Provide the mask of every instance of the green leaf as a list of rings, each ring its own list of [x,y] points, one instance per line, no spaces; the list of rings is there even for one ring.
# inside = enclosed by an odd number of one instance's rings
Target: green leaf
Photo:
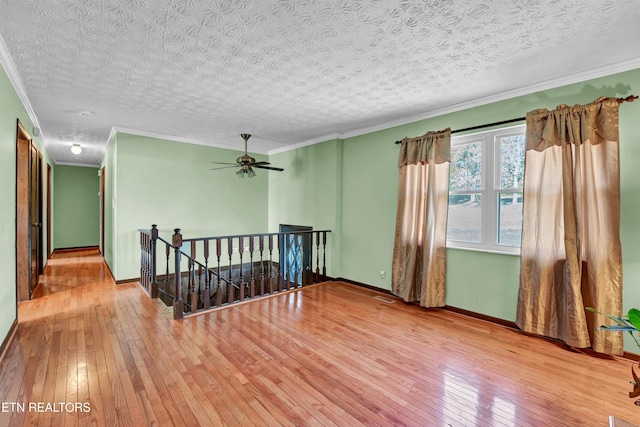
[[[638,330],[640,330],[640,310],[633,308],[629,310],[628,315],[628,319],[631,324]]]
[[[608,326],[602,325],[604,326],[600,326],[596,329],[602,330],[619,331],[627,331],[634,332],[639,330],[635,327],[623,325],[614,325]]]
[[[621,317],[603,313],[598,311],[591,307],[586,307],[586,310],[599,314],[614,321],[619,325],[624,326],[628,326],[628,323],[622,318]]]

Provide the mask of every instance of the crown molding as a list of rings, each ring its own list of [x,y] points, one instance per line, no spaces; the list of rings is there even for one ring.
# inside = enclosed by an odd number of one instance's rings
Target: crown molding
[[[268,155],[289,151],[338,138],[345,139],[416,122],[423,120],[473,108],[534,93],[561,87],[640,68],[640,58],[635,58],[630,60],[592,69],[586,71],[548,80],[534,84],[521,87],[466,102],[428,111],[420,114],[386,122],[373,126],[350,131],[339,134],[329,134],[278,149],[269,151]]]
[[[117,133],[116,127],[112,125],[107,141],[102,150],[101,159],[101,164],[104,160],[104,158],[110,145],[115,138]]]
[[[225,149],[235,151],[242,151],[244,150],[239,150],[237,146],[232,146],[232,145],[201,141],[196,139],[176,136],[157,132],[134,129],[125,127],[114,126],[115,133],[125,133],[140,136],[162,139],[166,140],[186,143],[205,146]],[[267,151],[263,150],[251,150],[250,153],[253,153],[267,155]]]
[[[1,34],[0,35],[0,64],[3,68],[19,99],[23,105],[34,127],[40,129],[40,137],[48,153],[48,142],[44,135],[34,110],[33,109],[26,93],[24,86],[9,52],[8,48]]]
[[[280,148],[268,151],[267,155],[272,155],[293,150],[307,146],[316,144],[336,139],[342,139],[344,134],[337,133],[333,133],[327,135],[307,140]]]
[[[55,165],[58,166],[69,166],[84,167],[95,168],[100,169],[100,165],[83,163],[67,162],[56,162]]]

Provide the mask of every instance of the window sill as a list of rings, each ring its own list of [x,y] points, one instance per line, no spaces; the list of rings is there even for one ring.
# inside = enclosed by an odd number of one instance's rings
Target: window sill
[[[500,255],[504,255],[520,257],[520,251],[516,252],[506,251],[502,251],[493,249],[479,248],[452,246],[447,245],[446,248],[448,250],[452,249],[455,250],[467,251],[478,252],[493,254]]]

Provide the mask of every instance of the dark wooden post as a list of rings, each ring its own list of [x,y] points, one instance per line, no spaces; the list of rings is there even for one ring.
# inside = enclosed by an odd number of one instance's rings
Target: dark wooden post
[[[222,295],[223,293],[221,275],[221,256],[222,252],[221,245],[221,239],[217,237],[216,241],[216,245],[217,267],[217,277],[216,282],[217,280],[216,299],[216,306],[219,307],[222,305]]]
[[[320,281],[320,265],[319,256],[320,252],[319,248],[320,242],[320,234],[319,232],[315,232],[316,238],[316,260],[315,281],[319,283]]]
[[[145,270],[146,264],[145,253],[147,250],[145,243],[146,233],[140,230],[140,247],[141,251],[140,264],[140,284],[148,291],[146,284],[147,273]]]
[[[196,278],[195,264],[196,252],[196,241],[191,241],[190,265],[189,270],[190,270],[191,292],[190,298],[191,308],[191,313],[197,313],[198,303],[199,284]]]
[[[232,304],[235,298],[235,294],[234,290],[232,273],[233,271],[232,265],[233,243],[233,238],[227,238],[227,246],[229,262],[228,278],[228,293],[227,298],[229,304]]]
[[[240,263],[239,278],[239,293],[240,291],[239,300],[242,301],[245,299],[245,284],[243,272],[243,261],[244,243],[244,239],[241,235],[238,239],[239,246],[238,247]]]
[[[172,237],[172,244],[175,254],[175,267],[174,271],[175,293],[173,304],[173,311],[174,319],[177,320],[184,318],[184,304],[182,296],[181,283],[181,256],[182,236],[179,228],[174,229],[174,234]]]
[[[209,240],[203,240],[203,247],[205,262],[205,289],[203,298],[204,306],[204,310],[210,309],[210,289],[211,275],[210,275],[208,262],[209,258]]]
[[[284,265],[279,265],[278,272],[278,280],[277,278],[278,292],[283,291],[284,282],[285,276],[284,278],[282,274],[287,275],[288,272],[286,270],[287,263],[286,254],[283,254],[285,245],[284,239],[286,238],[286,234],[278,234],[278,243],[277,247],[278,251],[278,258],[280,261],[284,261]],[[285,269],[285,271],[282,270]]]
[[[146,280],[148,275],[146,269],[147,264],[147,260],[145,255],[148,249],[146,246],[146,239],[147,235],[144,231],[140,231],[140,247],[141,251],[140,264],[140,284],[148,291]]]
[[[265,293],[265,285],[264,264],[263,256],[264,248],[264,235],[260,235],[259,238],[260,263],[260,295],[264,295]]]
[[[157,259],[156,254],[158,234],[157,224],[152,224],[151,235],[151,275],[150,298],[158,298],[157,268]]]
[[[171,245],[165,243],[165,258],[166,256],[165,265],[165,270],[164,283],[163,288],[164,292],[169,292],[170,288],[170,269],[169,267],[170,263]]]
[[[313,248],[312,250],[313,242],[313,234],[310,232],[308,232],[303,235],[303,275],[303,285],[309,285],[313,283],[313,275],[312,264]]]
[[[249,293],[250,298],[255,298],[255,280],[254,275],[253,256],[255,247],[254,244],[254,237],[249,235],[249,246],[250,260]]]
[[[326,280],[326,250],[327,236],[327,232],[323,230],[323,265],[322,270],[323,280]]]
[[[273,270],[272,272],[273,266],[272,254],[273,252],[273,235],[270,234],[269,237],[268,241],[269,257],[268,274],[269,290],[269,294],[270,294],[274,293],[273,274]]]

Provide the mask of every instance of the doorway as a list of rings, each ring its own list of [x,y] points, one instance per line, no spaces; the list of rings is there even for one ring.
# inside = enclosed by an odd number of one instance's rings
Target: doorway
[[[46,242],[46,260],[50,259],[51,251],[51,186],[51,176],[52,174],[51,169],[51,165],[47,163],[46,182],[46,225],[47,231]]]
[[[16,250],[17,275],[16,280],[18,302],[30,299],[33,292],[38,283],[39,277],[43,269],[43,257],[44,249],[43,245],[42,208],[43,203],[42,190],[42,170],[43,158],[26,130],[18,119],[17,125],[16,144]]]
[[[105,255],[105,184],[105,167],[103,166],[100,170],[100,233],[100,251],[103,259]]]
[[[311,283],[312,243],[312,233],[298,234],[299,232],[303,232],[313,231],[312,227],[308,226],[288,225],[280,224],[280,233],[289,233],[281,237],[280,267],[282,277],[290,283],[296,286],[300,286]]]

